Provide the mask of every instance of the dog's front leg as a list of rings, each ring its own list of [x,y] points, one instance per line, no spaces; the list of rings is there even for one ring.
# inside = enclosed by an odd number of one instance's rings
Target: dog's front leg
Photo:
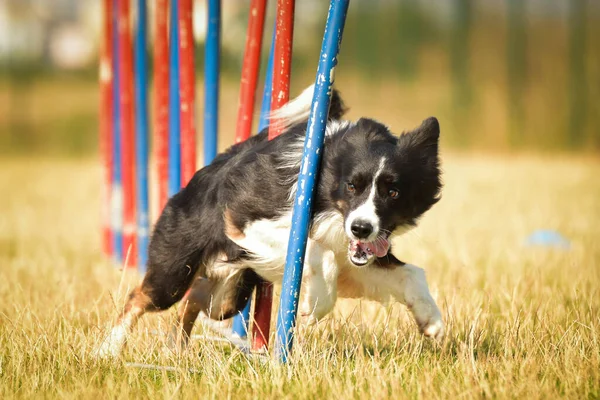
[[[439,309],[430,293],[424,270],[414,265],[402,263],[393,256],[388,256],[383,262],[361,269],[351,269],[340,278],[339,295],[343,297],[365,297],[385,303],[391,297],[407,306],[411,312],[421,332],[426,336],[441,340],[444,334],[444,326]]]
[[[309,241],[307,249],[303,276],[304,300],[301,309],[301,316],[307,319],[307,323],[314,323],[326,316],[334,308],[337,298],[338,269],[333,252],[324,249],[314,241]]]

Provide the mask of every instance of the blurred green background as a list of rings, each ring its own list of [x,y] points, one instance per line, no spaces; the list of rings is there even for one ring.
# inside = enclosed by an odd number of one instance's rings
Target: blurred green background
[[[351,109],[350,118],[369,116],[381,120],[397,132],[411,128],[430,115],[438,116],[442,124],[444,146],[449,149],[490,152],[572,152],[598,154],[600,147],[600,0],[352,0],[335,80]],[[98,117],[99,101],[97,79],[98,49],[102,23],[101,0],[0,0],[0,154],[24,154],[86,156],[98,152]],[[221,119],[221,149],[232,142],[249,1],[223,0],[223,33]],[[314,77],[328,3],[324,0],[297,0],[292,79],[292,95],[311,83]],[[205,22],[205,1],[196,1],[195,30],[197,49],[198,105],[198,129],[201,136],[203,45]],[[271,1],[265,31],[264,56],[270,43],[275,1]],[[151,22],[154,1],[149,0]]]

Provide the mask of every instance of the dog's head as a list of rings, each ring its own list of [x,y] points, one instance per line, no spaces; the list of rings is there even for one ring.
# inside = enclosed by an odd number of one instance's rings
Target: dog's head
[[[373,120],[361,119],[355,124],[348,127],[336,151],[336,156],[331,197],[336,207],[344,216],[344,230],[349,239],[348,258],[355,266],[366,266],[378,257],[383,257],[390,251],[390,235],[400,234],[416,225],[418,219],[439,200],[441,185],[438,152],[438,143],[440,131],[437,119],[429,118],[413,131],[403,133],[399,138],[391,135],[387,127]]]

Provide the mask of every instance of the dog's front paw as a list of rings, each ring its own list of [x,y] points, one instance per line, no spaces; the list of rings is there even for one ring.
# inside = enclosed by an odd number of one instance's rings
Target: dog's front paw
[[[299,318],[302,324],[304,325],[311,326],[317,324],[318,320],[314,315],[310,312],[301,311],[299,314]]]
[[[300,316],[303,322],[309,324],[314,324],[323,318],[332,311],[335,305],[335,300],[330,298],[326,296],[321,297],[321,298],[310,301],[312,299],[307,299],[301,307],[300,312]]]
[[[436,303],[422,302],[418,302],[412,309],[412,311],[420,331],[425,336],[440,341],[443,339],[445,332],[444,324],[439,310],[435,304]]]
[[[436,340],[436,341],[440,341],[443,339],[445,332],[444,324],[441,318],[438,318],[428,322],[426,325],[421,327],[421,331],[425,336]]]

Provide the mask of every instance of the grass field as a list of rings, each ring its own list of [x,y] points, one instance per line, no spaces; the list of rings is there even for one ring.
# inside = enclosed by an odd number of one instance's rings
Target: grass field
[[[132,337],[122,359],[114,362],[96,362],[91,355],[122,302],[123,296],[138,277],[121,278],[120,272],[103,259],[99,249],[100,169],[96,160],[3,159],[0,165],[0,398],[290,398],[544,398],[600,398],[600,162],[591,159],[444,155],[444,198],[423,220],[421,226],[395,245],[398,258],[424,267],[449,329],[446,340],[439,346],[421,337],[401,305],[381,306],[368,302],[340,301],[333,316],[315,328],[301,328],[292,361],[288,367],[248,357],[219,343],[197,341],[185,355],[176,358],[163,350],[163,337],[150,335],[151,330],[167,331],[174,312],[145,317]],[[571,250],[529,248],[522,243],[533,229],[556,229],[572,241]],[[124,360],[175,366],[175,371],[145,370],[125,367]]]

